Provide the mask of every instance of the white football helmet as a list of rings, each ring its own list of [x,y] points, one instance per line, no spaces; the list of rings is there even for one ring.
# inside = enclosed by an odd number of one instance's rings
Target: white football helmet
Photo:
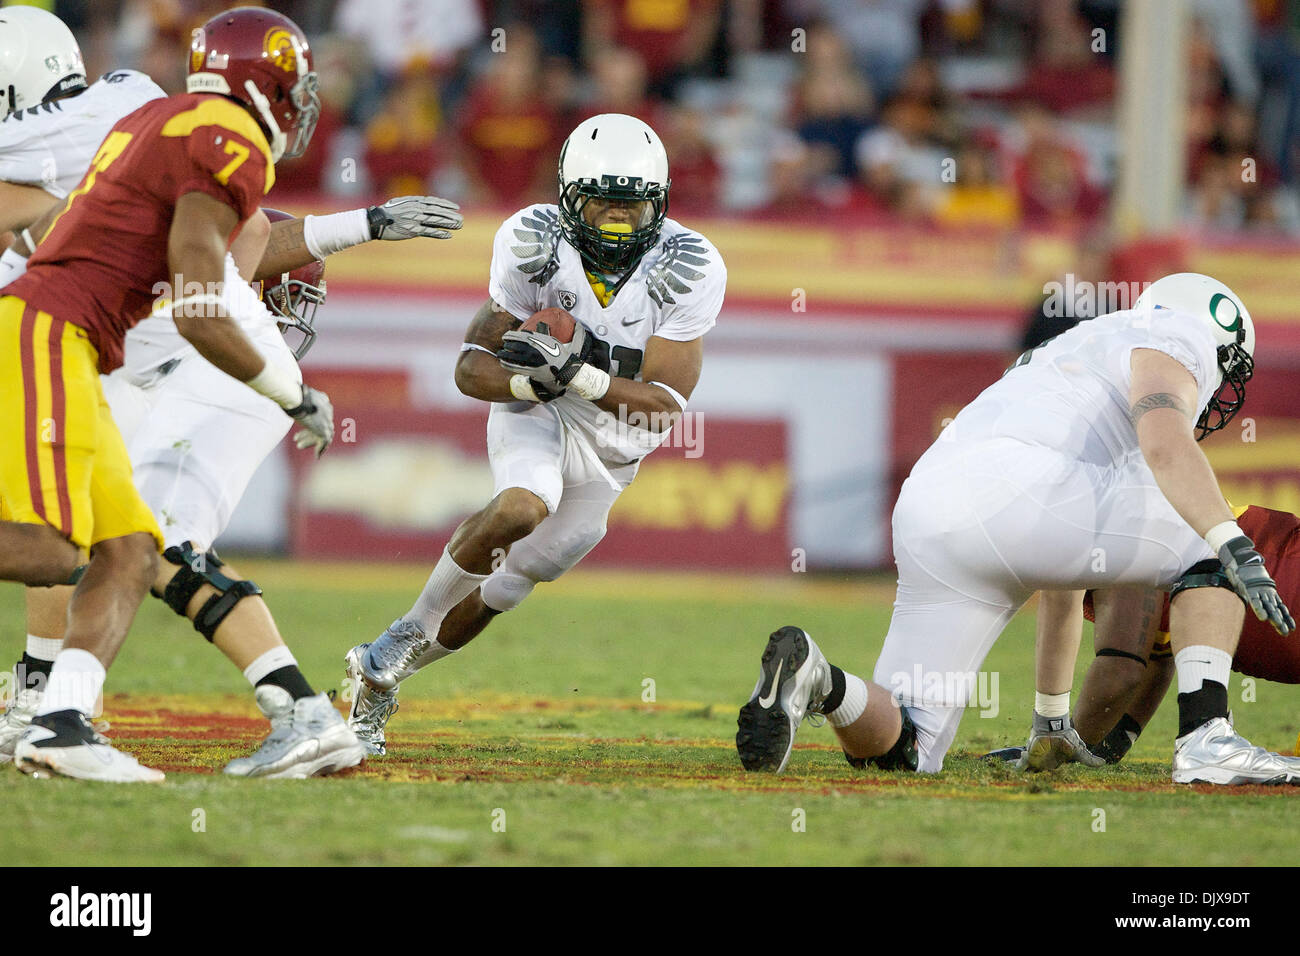
[[[559,163],[560,219],[564,236],[595,268],[612,273],[628,272],[656,242],[666,216],[670,184],[666,151],[657,134],[643,121],[625,114],[600,114],[584,121],[571,133],[561,149]],[[632,223],[609,223],[599,228],[584,218],[584,208],[591,199],[637,204]]]
[[[55,15],[31,6],[9,6],[0,9],[0,94],[4,101],[4,115],[35,106],[85,88],[87,84],[83,59],[78,43],[69,28]]]
[[[1150,285],[1133,306],[1138,310],[1162,307],[1194,316],[1206,323],[1215,336],[1220,377],[1217,389],[1197,422],[1198,440],[1226,425],[1240,409],[1245,397],[1245,383],[1253,376],[1253,354],[1255,346],[1255,333],[1250,315],[1238,296],[1226,285],[1211,277],[1196,273],[1179,273],[1163,277]]]

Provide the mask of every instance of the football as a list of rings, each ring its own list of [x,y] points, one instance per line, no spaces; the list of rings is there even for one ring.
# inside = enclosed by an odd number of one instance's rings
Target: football
[[[520,328],[524,331],[537,331],[551,336],[560,342],[565,343],[571,342],[575,331],[575,321],[571,314],[563,309],[556,307],[552,307],[535,312]]]

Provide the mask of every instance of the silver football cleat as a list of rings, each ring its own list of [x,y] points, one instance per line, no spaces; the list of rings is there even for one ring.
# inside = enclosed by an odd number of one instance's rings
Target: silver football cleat
[[[135,758],[114,748],[108,740],[97,733],[84,715],[73,709],[34,717],[15,747],[15,763],[22,772],[39,778],[58,776],[105,782],[162,782],[166,776],[160,771],[142,766]]]
[[[360,675],[364,682],[377,690],[393,691],[402,680],[417,669],[417,661],[432,648],[433,641],[426,636],[424,631],[417,623],[404,619],[397,619],[377,639],[369,644],[368,649],[360,658]]]
[[[390,691],[377,690],[366,683],[361,674],[361,659],[370,646],[368,642],[351,649],[345,657],[346,677],[351,686],[352,696],[347,722],[369,755],[380,756],[386,754],[386,724],[397,711],[399,707],[396,687]]]
[[[254,754],[233,760],[225,767],[225,774],[244,777],[289,778],[297,779],[324,775],[355,766],[364,759],[365,750],[325,693],[294,700],[286,689],[273,685],[264,685],[257,688],[255,696],[260,710],[271,722],[271,733]]]
[[[1300,785],[1300,759],[1284,757],[1252,744],[1236,732],[1229,716],[1211,720],[1175,741],[1172,776],[1174,783],[1202,782],[1221,785],[1260,784],[1285,784]]]
[[[1017,770],[1051,771],[1066,763],[1077,762],[1093,768],[1105,766],[1105,760],[1090,751],[1073,726],[1069,716],[1059,717],[1045,717],[1034,711],[1029,740],[1024,751],[1016,763]]]
[[[830,691],[830,667],[819,648],[803,630],[789,625],[772,634],[761,660],[760,676],[749,701],[740,709],[736,742],[737,750],[745,770],[783,771],[789,759],[798,726],[805,716],[819,714],[821,704]]]
[[[0,717],[0,764],[14,759],[15,747],[35,715],[43,696],[43,691],[30,688],[21,689]]]

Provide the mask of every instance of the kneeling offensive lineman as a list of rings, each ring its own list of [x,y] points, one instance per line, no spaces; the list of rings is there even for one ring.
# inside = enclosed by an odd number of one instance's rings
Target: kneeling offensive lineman
[[[396,709],[398,684],[418,670],[459,650],[485,628],[495,615],[518,606],[539,582],[556,580],[596,546],[606,531],[606,517],[617,496],[634,479],[640,460],[661,444],[696,386],[702,365],[703,335],[714,325],[723,300],[726,274],[720,256],[707,240],[666,217],[670,184],[665,149],[651,127],[629,115],[605,114],[586,120],[571,133],[559,156],[559,204],[529,206],[506,221],[496,235],[490,274],[490,297],[470,325],[454,375],[461,392],[492,404],[487,427],[488,451],[496,487],[492,502],[459,526],[413,607],[373,641],[356,646],[346,656],[347,673],[356,688],[349,723],[372,753],[384,753],[386,723]],[[571,343],[518,326],[539,311],[559,307],[578,320]]]

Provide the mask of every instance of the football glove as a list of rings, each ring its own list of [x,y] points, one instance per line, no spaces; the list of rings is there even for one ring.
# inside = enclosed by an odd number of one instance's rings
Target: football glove
[[[558,397],[585,363],[591,351],[592,338],[583,325],[575,322],[575,329],[571,343],[563,343],[549,335],[535,331],[514,330],[504,334],[502,347],[496,354],[502,367],[513,373],[528,375],[535,389],[538,384]]]
[[[318,459],[332,442],[334,433],[333,406],[327,395],[304,384],[302,388],[302,403],[294,408],[285,410],[288,415],[305,427],[294,434],[294,442],[299,449],[314,447]]]
[[[1076,731],[1069,716],[1050,718],[1043,716],[1034,711],[1030,736],[1024,751],[1015,764],[1016,769],[1038,771],[1052,770],[1065,763],[1078,762],[1090,767],[1100,767],[1107,763],[1104,759],[1092,753]]]
[[[1240,598],[1251,608],[1258,619],[1269,621],[1279,634],[1287,634],[1296,628],[1294,618],[1280,597],[1276,584],[1265,568],[1262,556],[1255,550],[1253,540],[1243,535],[1232,538],[1220,547],[1218,555],[1227,576]]]
[[[451,238],[451,231],[461,228],[463,220],[456,203],[433,196],[409,196],[391,199],[382,205],[369,207],[367,213],[372,239],[394,241],[420,237],[443,239]]]

